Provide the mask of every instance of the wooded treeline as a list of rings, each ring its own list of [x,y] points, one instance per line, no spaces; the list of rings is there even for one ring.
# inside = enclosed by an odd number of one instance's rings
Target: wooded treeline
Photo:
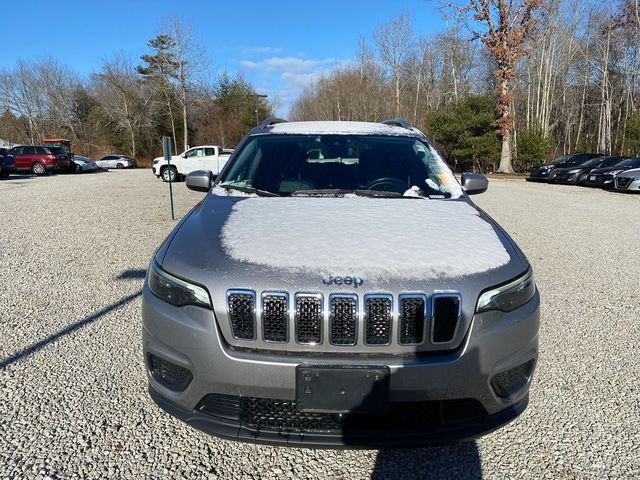
[[[521,170],[533,163],[562,154],[585,151],[629,155],[640,155],[640,79],[640,16],[637,0],[626,0],[612,3],[575,0],[558,0],[548,2],[549,11],[538,20],[537,31],[525,45],[526,54],[516,63],[512,97],[515,128],[511,141],[515,167]],[[496,107],[494,97],[496,64],[487,47],[471,37],[468,26],[457,22],[441,33],[420,36],[409,14],[404,14],[378,27],[371,36],[360,40],[354,62],[335,67],[331,73],[307,88],[292,108],[292,118],[378,121],[383,118],[404,117],[432,137],[440,146],[451,163],[475,163],[477,168],[497,165],[500,158],[500,143],[495,131]]]
[[[210,143],[232,148],[256,122],[256,114],[261,119],[271,114],[271,107],[241,75],[212,75],[212,66],[190,28],[173,17],[163,22],[158,35],[149,41],[145,52],[134,58],[118,53],[102,61],[100,70],[84,77],[52,58],[18,62],[12,69],[0,70],[0,138],[16,143],[38,144],[46,137],[64,137],[71,140],[74,152],[95,157],[108,153],[128,154],[143,160],[161,154],[161,136],[173,136],[176,153],[191,145]]]

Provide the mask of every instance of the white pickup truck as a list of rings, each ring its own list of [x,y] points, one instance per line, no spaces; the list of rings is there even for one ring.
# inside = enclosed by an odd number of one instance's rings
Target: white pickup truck
[[[207,145],[193,147],[178,155],[173,155],[171,159],[171,165],[170,169],[164,157],[158,157],[153,160],[152,170],[154,175],[161,178],[166,182],[170,181],[178,181],[189,173],[198,170],[208,170],[217,176],[233,152],[233,150],[222,149],[218,146]]]

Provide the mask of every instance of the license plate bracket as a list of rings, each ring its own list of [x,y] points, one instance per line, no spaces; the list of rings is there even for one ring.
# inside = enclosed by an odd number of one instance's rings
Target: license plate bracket
[[[296,372],[296,399],[301,410],[305,412],[326,413],[344,413],[353,412],[371,414],[380,414],[385,412],[388,404],[389,382],[390,375],[388,367],[350,366],[298,366]]]

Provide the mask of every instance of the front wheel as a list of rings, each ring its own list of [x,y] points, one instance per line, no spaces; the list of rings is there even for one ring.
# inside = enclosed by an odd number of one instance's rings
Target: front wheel
[[[588,173],[583,173],[585,174],[580,175],[577,181],[577,185],[582,186],[584,186],[588,178]]]
[[[177,179],[177,172],[175,168],[176,167],[166,167],[162,172],[161,176],[164,182],[170,182],[168,181],[175,182]]]
[[[39,162],[37,162],[32,165],[32,172],[36,175],[43,175],[47,172],[46,171],[45,165]]]
[[[119,163],[116,166],[117,169],[122,169],[124,168],[123,164]]]

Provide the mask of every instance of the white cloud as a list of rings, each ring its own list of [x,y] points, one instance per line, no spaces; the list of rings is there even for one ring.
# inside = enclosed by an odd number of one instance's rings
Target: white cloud
[[[329,73],[332,67],[342,62],[333,58],[317,59],[310,59],[301,54],[297,56],[274,56],[259,61],[245,60],[240,61],[241,67],[247,70],[250,76],[254,78],[253,82],[257,89],[267,91],[271,98],[278,98],[280,102],[279,115],[285,115],[304,88],[320,78],[321,76]]]
[[[243,54],[247,55],[258,54],[276,54],[281,52],[282,48],[266,46],[261,46],[259,47],[253,47],[247,48],[243,50]]]

